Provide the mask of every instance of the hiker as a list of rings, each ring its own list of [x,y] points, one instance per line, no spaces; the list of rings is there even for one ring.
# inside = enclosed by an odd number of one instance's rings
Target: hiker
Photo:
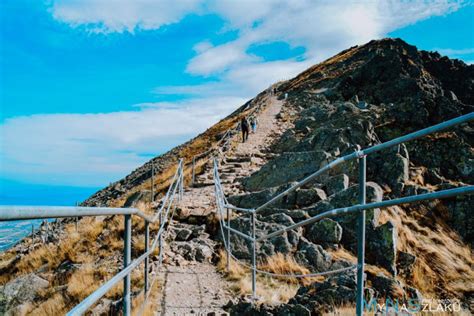
[[[252,116],[250,119],[250,125],[253,133],[257,133],[256,132],[258,121],[258,119],[256,117]]]
[[[240,125],[242,133],[242,142],[244,143],[248,139],[249,129],[249,123],[246,117],[243,117],[241,120]]]

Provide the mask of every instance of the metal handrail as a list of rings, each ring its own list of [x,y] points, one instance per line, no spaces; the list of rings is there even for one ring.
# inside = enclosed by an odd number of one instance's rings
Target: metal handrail
[[[14,206],[0,205],[0,221],[46,218],[62,218],[69,217],[74,218],[80,216],[100,216],[123,215],[125,218],[124,241],[124,268],[118,273],[102,285],[67,313],[67,315],[82,315],[104,295],[120,281],[124,279],[123,306],[123,311],[124,315],[130,315],[131,304],[130,299],[131,294],[130,287],[130,272],[142,263],[145,262],[144,273],[144,292],[147,293],[149,289],[148,274],[148,263],[149,257],[159,246],[160,252],[160,259],[159,263],[161,264],[163,242],[162,238],[166,225],[169,221],[169,213],[177,194],[178,202],[182,200],[183,194],[183,179],[184,181],[183,169],[184,163],[180,158],[177,169],[172,179],[166,195],[163,199],[161,207],[154,216],[149,216],[136,208],[85,207],[49,206]],[[145,222],[145,252],[131,262],[131,215],[142,218]],[[158,231],[150,247],[149,242],[149,224],[160,222]],[[145,298],[143,304],[147,303]]]
[[[219,175],[217,159],[214,159],[214,182],[217,208],[219,212],[220,224],[224,244],[227,254],[227,267],[229,271],[230,257],[234,258],[241,262],[231,254],[230,245],[230,232],[234,233],[247,239],[252,243],[252,295],[256,300],[256,272],[264,273],[268,275],[278,276],[282,275],[256,269],[256,243],[282,234],[290,230],[316,222],[324,218],[351,213],[358,213],[358,243],[357,252],[358,256],[357,271],[357,282],[356,311],[357,315],[363,315],[364,270],[365,258],[365,210],[428,200],[446,198],[466,194],[474,194],[474,186],[470,185],[457,188],[428,193],[366,204],[366,156],[373,153],[434,133],[441,131],[454,126],[474,120],[474,112],[467,114],[391,140],[344,156],[336,159],[283,192],[272,198],[255,209],[239,208],[228,203],[223,190]],[[347,207],[330,210],[317,215],[269,234],[256,238],[255,231],[256,214],[278,200],[310,182],[325,172],[340,164],[355,159],[359,159],[359,204]],[[250,213],[252,236],[247,235],[231,227],[231,210]],[[223,209],[227,209],[227,226],[224,222]],[[328,273],[342,272],[336,270],[323,272]]]

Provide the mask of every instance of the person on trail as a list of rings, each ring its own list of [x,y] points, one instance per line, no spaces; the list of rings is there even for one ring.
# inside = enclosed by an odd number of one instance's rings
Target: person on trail
[[[241,120],[240,125],[242,133],[242,142],[244,143],[248,139],[249,129],[249,123],[246,117],[243,117]]]
[[[256,133],[257,126],[258,120],[256,117],[252,116],[250,119],[250,123],[251,127],[253,133]]]

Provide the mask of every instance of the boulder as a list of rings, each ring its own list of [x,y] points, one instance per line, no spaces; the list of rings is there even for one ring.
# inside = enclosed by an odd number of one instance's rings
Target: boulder
[[[400,284],[395,278],[391,278],[386,276],[382,274],[378,274],[370,277],[372,286],[380,295],[379,297],[385,298],[385,297],[389,298],[393,300],[396,299],[403,298],[404,294],[403,289]]]
[[[474,247],[474,216],[472,216],[472,211],[474,203],[474,195],[460,195],[450,200],[442,201],[447,206],[448,214],[446,220],[463,238],[467,243],[470,243],[471,247]]]
[[[322,272],[328,270],[331,265],[331,255],[323,249],[320,245],[316,245],[309,242],[305,239],[301,237],[298,249],[295,255],[296,260],[301,264],[308,267],[315,272]]]
[[[295,223],[291,217],[283,213],[276,213],[278,214],[274,214],[267,216],[263,217],[262,220],[269,223],[275,223],[280,224],[285,226],[289,226],[295,224]]]
[[[349,177],[345,174],[341,174],[329,178],[325,183],[326,191],[328,194],[330,196],[337,193],[347,189],[349,186]]]
[[[321,315],[325,313],[333,311],[334,306],[349,305],[355,304],[356,290],[355,274],[352,272],[345,272],[343,273],[336,274],[329,276],[323,283],[315,282],[309,285],[300,287],[297,293],[288,303],[294,305],[299,304],[303,306],[311,312],[311,315]]]
[[[329,245],[338,244],[342,237],[342,227],[335,221],[331,219],[327,218],[313,224],[309,226],[306,233],[306,237],[312,242],[316,244],[320,244],[324,246]]]
[[[302,228],[288,231],[277,236],[263,241],[257,244],[257,256],[262,257],[266,257],[271,256],[278,252],[285,254],[293,252],[297,247],[300,237],[302,234]],[[282,229],[295,223],[290,216],[282,213],[265,216],[256,221],[256,236],[257,238]],[[231,234],[231,240],[230,247],[233,254],[237,257],[243,259],[250,259],[250,255],[252,248],[252,243],[249,241],[235,234]],[[250,219],[245,217],[239,217],[231,221],[231,227],[251,236]],[[220,234],[218,238],[221,238]]]
[[[375,229],[368,230],[368,237],[366,241],[367,253],[367,261],[382,266],[395,276],[397,273],[396,265],[397,245],[397,230],[394,224],[390,220],[388,222],[375,228]]]
[[[329,197],[328,200],[322,201],[307,209],[309,215],[314,216],[323,212],[338,208],[346,207],[359,204],[359,189],[358,185],[354,185]],[[350,249],[356,250],[357,236],[357,222],[358,214],[345,214],[332,218],[340,224],[343,230],[342,237],[342,243]],[[368,203],[381,201],[383,196],[383,190],[379,185],[373,182],[366,182],[366,202]],[[379,209],[366,210],[366,222],[367,228],[374,228],[378,222],[380,211]]]
[[[0,292],[0,302],[7,314],[9,313],[8,311],[17,307],[26,302],[34,300],[38,294],[39,291],[48,287],[49,286],[49,282],[35,274],[31,273],[26,275],[20,276],[10,281],[4,285]]]
[[[207,245],[203,244],[197,244],[195,248],[196,249],[195,254],[195,260],[201,262],[206,262],[204,261],[210,262],[212,258],[213,254],[213,250]]]
[[[322,165],[327,163],[331,157],[326,151],[317,150],[316,151],[284,153],[277,157],[271,160],[259,170],[243,181],[243,184],[246,189],[250,191],[255,191],[288,183],[294,181],[298,181],[302,179],[306,176],[318,170]]]
[[[270,188],[260,191],[241,195],[237,195],[229,197],[228,201],[232,204],[239,207],[246,208],[254,208],[259,206],[270,200],[270,199],[291,187],[294,183],[290,183]],[[271,207],[276,208],[294,208],[296,204],[296,192],[291,192],[291,193],[272,203]]]
[[[175,240],[180,241],[187,241],[192,234],[192,231],[188,229],[181,229],[177,231],[176,235]]]
[[[397,272],[401,275],[407,277],[411,275],[413,270],[413,266],[416,260],[416,256],[413,255],[409,253],[400,251],[397,255]]]
[[[309,189],[301,189],[297,191],[296,196],[296,205],[299,207],[305,207],[313,204],[322,200],[326,200],[327,198],[326,194],[323,189],[316,188],[313,188]]]
[[[271,208],[269,207],[265,209],[258,213],[262,216],[268,216],[274,214],[280,213],[288,215],[294,222],[298,222],[308,218],[308,213],[303,209],[296,209],[292,210],[276,208]]]

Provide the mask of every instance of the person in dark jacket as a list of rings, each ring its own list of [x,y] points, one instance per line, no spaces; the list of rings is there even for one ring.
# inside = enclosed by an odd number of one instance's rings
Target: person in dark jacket
[[[246,142],[247,138],[248,140],[249,128],[249,123],[246,117],[243,117],[241,120],[240,125],[242,133],[242,142]]]

